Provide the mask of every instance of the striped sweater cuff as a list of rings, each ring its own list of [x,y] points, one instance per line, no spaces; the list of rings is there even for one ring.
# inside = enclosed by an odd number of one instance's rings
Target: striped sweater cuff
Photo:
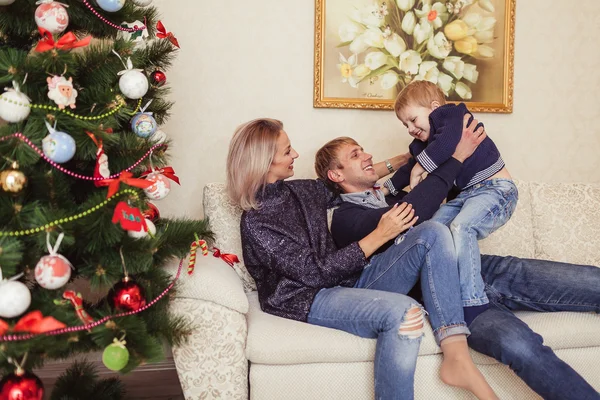
[[[433,172],[434,170],[438,168],[438,166],[429,156],[426,151],[427,150],[423,150],[420,154],[416,156],[417,161],[422,165],[425,170],[429,173]]]
[[[385,187],[389,190],[391,195],[396,196],[398,193],[398,191],[393,184],[391,179],[389,179],[385,181],[383,185]]]

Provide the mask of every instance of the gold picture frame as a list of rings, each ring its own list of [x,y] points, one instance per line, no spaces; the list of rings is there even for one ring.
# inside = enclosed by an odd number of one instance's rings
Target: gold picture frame
[[[448,96],[449,102],[464,102],[472,112],[512,113],[513,103],[515,16],[516,0],[315,0],[314,99],[314,108],[337,108],[391,110],[397,93],[407,83],[414,79],[440,80],[438,84]]]

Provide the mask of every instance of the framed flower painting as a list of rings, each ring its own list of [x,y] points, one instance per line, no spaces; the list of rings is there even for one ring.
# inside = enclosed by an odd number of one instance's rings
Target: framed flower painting
[[[450,102],[465,102],[471,111],[511,113],[513,104],[513,79],[515,0],[315,0],[315,40],[314,107],[330,108],[393,109],[394,98],[407,84],[415,80],[427,80],[437,84]]]

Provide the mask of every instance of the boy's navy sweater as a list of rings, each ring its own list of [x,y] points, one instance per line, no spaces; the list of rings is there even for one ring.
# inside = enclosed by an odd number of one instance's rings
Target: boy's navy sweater
[[[394,194],[408,185],[412,168],[418,161],[425,170],[430,173],[437,169],[442,163],[451,158],[462,136],[464,114],[469,114],[473,118],[466,106],[462,103],[457,105],[447,104],[439,107],[429,114],[430,132],[427,144],[416,139],[409,145],[409,150],[413,157],[411,161],[399,169],[384,185]],[[488,179],[502,169],[505,165],[495,144],[488,136],[483,141],[471,156],[464,162],[462,170],[456,179],[455,185],[462,190]]]
[[[448,160],[430,174],[409,193],[401,191],[396,195],[386,196],[386,201],[390,206],[383,208],[375,209],[349,202],[343,202],[333,213],[331,228],[331,233],[338,248],[343,248],[362,239],[373,231],[377,226],[382,215],[391,209],[392,204],[403,202],[411,204],[415,211],[415,216],[420,217],[416,224],[430,219],[438,209],[452,187],[454,181],[461,171],[463,164],[451,156]],[[377,253],[384,251],[390,246],[393,240],[378,249]]]

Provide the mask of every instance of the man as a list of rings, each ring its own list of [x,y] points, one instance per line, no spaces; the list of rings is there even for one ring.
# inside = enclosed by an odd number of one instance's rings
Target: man
[[[490,300],[490,307],[474,319],[469,326],[471,334],[468,340],[470,347],[507,365],[537,393],[545,399],[571,399],[575,400],[600,399],[600,394],[566,363],[559,359],[549,347],[543,345],[543,339],[512,313],[518,310],[543,311],[600,311],[600,268],[518,258],[481,255],[482,277],[486,284],[486,293]],[[341,194],[342,204],[333,213],[331,231],[337,245],[342,247],[361,239],[372,231],[392,205],[401,201],[412,204],[420,223],[432,217],[451,188],[464,160],[475,150],[461,144],[481,142],[482,137],[464,129],[462,140],[452,158],[435,170],[409,193],[400,191],[396,196],[386,196],[376,184],[379,177],[373,166],[372,157],[351,138],[338,138],[329,142],[317,152],[315,167],[318,176]],[[395,243],[391,240],[381,251]]]

